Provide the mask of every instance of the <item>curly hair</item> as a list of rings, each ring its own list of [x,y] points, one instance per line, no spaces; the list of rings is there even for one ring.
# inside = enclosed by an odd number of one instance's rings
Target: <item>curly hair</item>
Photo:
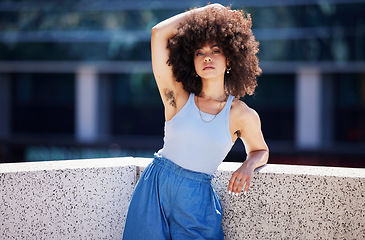
[[[215,41],[217,45],[221,48],[229,63],[231,69],[229,74],[225,73],[225,92],[236,97],[242,97],[246,94],[251,95],[253,94],[257,85],[257,77],[262,73],[257,56],[259,43],[255,39],[251,31],[252,22],[250,14],[246,13],[242,10],[238,10],[232,11],[230,7],[216,8],[212,7],[199,11],[192,11],[186,20],[180,23],[176,30],[176,35],[169,39],[167,46],[170,52],[167,63],[172,67],[173,74],[177,81],[182,83],[185,90],[191,93],[200,94],[202,87],[202,83],[201,78],[196,76],[194,62],[194,52],[205,43]]]

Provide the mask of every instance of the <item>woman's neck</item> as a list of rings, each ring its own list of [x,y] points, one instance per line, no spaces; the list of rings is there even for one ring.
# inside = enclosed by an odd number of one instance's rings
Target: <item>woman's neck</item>
[[[203,98],[220,101],[224,101],[226,98],[226,94],[224,86],[224,80],[216,80],[210,79],[206,80],[202,79],[202,90],[198,96]]]

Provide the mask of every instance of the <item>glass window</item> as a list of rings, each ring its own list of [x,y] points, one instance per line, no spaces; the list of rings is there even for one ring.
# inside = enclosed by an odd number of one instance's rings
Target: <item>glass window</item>
[[[12,98],[12,124],[13,132],[17,134],[34,133],[45,133],[74,134],[74,75],[70,74],[14,74],[12,77],[12,87],[13,91]]]
[[[335,93],[334,100],[335,104],[334,123],[335,140],[339,142],[360,142],[365,143],[365,74],[335,74],[333,76],[335,87]]]
[[[179,10],[160,10],[140,9],[142,10],[126,9],[122,8],[114,10],[84,10],[80,8],[80,10],[72,10],[63,8],[56,5],[51,7],[49,6],[45,7],[45,9],[30,7],[19,9],[19,11],[10,11],[12,12],[2,11],[1,6],[0,7],[0,22],[3,30],[8,31],[16,31],[21,29],[23,31],[64,31],[81,30],[85,31],[90,30],[149,30],[159,22],[171,16],[180,12]],[[108,1],[105,1],[104,5],[108,5]]]
[[[111,41],[111,42],[98,43],[76,42],[63,43],[51,42],[34,42],[10,44],[4,43],[0,43],[0,60],[18,60],[27,61],[43,60],[58,61],[62,60],[66,61],[87,60],[101,61],[106,60],[123,61],[150,60],[150,42],[137,42],[125,43],[116,41],[116,42]]]
[[[263,74],[259,79],[257,87],[254,96],[246,96],[242,99],[246,104],[256,110],[260,116],[262,124],[262,129],[266,139],[275,140],[285,140],[294,141],[294,108],[295,102],[294,98],[295,90],[295,74]]]
[[[337,62],[356,61],[361,61],[365,60],[365,47],[361,44],[364,40],[360,38],[350,37],[344,37],[340,35],[338,37],[328,38],[298,39],[291,39],[265,40],[260,41],[260,52],[258,54],[260,61],[304,61],[308,62],[313,61],[333,61]]]
[[[27,1],[23,1],[25,5],[13,3],[15,11],[2,10],[0,4],[0,42],[1,60],[150,60],[149,47],[150,29],[157,23],[185,9],[140,9],[137,4],[119,5],[113,10],[113,4],[106,1],[98,10],[95,6],[91,8],[81,6],[70,8],[68,4],[62,5],[47,3],[43,3],[38,6],[33,6]],[[365,23],[364,17],[365,3],[339,4],[285,5],[285,1],[279,5],[242,7],[253,15],[253,31],[256,37],[261,43],[260,54],[261,60],[272,61],[365,61],[364,35]]]
[[[152,74],[133,74],[129,75],[121,74],[112,74],[104,76],[111,81],[111,118],[112,126],[111,131],[113,135],[151,135],[163,137],[164,131],[163,127],[164,121],[164,116],[163,105],[154,79]]]
[[[285,5],[285,0],[283,3],[276,6],[271,5],[263,7],[251,7],[245,8],[245,6],[240,7],[252,15],[253,23],[253,28],[302,28],[325,27],[339,26],[346,27],[352,27],[357,25],[364,19],[363,14],[365,10],[365,3],[334,4],[329,3],[306,5],[299,5],[291,4]],[[344,17],[346,16],[352,16],[350,17]]]

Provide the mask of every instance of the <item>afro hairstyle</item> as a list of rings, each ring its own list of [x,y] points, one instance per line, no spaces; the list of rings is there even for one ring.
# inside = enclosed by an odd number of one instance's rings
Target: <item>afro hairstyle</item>
[[[197,49],[201,47],[206,43],[214,41],[221,48],[229,63],[230,72],[225,74],[225,92],[239,98],[247,94],[252,96],[257,85],[257,78],[262,72],[259,66],[259,61],[257,56],[259,43],[255,39],[251,31],[252,24],[251,15],[241,10],[233,10],[229,7],[209,7],[199,11],[191,11],[186,20],[180,23],[177,28],[174,36],[168,40],[169,58],[167,62],[172,67],[172,71],[176,81],[181,82],[186,91],[197,95],[201,92],[202,86],[201,78],[195,73],[194,59],[194,55]]]

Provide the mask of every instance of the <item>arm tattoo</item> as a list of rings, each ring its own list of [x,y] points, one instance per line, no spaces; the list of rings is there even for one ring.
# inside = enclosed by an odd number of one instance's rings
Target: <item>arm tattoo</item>
[[[175,95],[173,91],[166,88],[164,90],[164,94],[167,100],[172,107],[177,108],[176,103]]]

